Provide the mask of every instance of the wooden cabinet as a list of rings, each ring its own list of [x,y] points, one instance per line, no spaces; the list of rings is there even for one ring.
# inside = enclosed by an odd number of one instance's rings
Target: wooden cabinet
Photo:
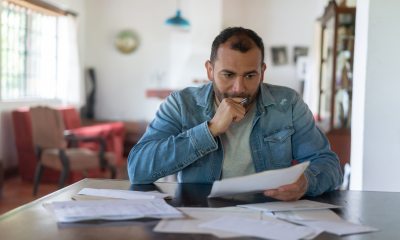
[[[326,133],[331,143],[332,149],[339,155],[342,165],[349,161],[350,157],[351,122],[353,82],[353,65],[354,47],[355,25],[355,15],[356,11],[355,7],[338,6],[335,1],[330,1],[321,19],[321,49],[319,89],[318,120],[320,126]]]

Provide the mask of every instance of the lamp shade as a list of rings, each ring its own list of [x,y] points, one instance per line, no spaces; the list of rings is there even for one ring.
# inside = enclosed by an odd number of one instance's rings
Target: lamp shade
[[[190,24],[188,20],[184,19],[181,15],[181,11],[179,9],[176,11],[176,15],[172,17],[167,19],[165,22],[168,26],[169,25],[185,29],[188,29],[190,26]]]

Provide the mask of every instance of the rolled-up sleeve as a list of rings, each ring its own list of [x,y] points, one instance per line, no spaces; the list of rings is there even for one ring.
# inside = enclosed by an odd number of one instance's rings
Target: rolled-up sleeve
[[[337,155],[331,151],[329,143],[326,137],[315,124],[312,114],[308,107],[297,94],[293,102],[293,123],[295,130],[295,132],[292,138],[293,156],[298,162],[310,161],[310,164],[305,173],[308,183],[308,187],[306,195],[314,196],[319,195],[325,192],[337,189],[343,181],[343,175]]]
[[[208,128],[207,120],[189,129],[184,130],[182,124],[182,111],[179,103],[177,94],[172,94],[160,107],[156,114],[155,119],[151,122],[144,135],[136,145],[132,149],[128,157],[128,174],[131,182],[135,184],[144,184],[151,183],[162,177],[177,173],[203,156],[217,149],[218,145]]]

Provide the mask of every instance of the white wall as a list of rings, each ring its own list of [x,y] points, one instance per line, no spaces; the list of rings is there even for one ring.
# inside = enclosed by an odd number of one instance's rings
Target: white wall
[[[400,0],[359,0],[357,4],[357,8],[354,73],[354,92],[352,134],[352,154],[351,158],[352,164],[351,189],[376,191],[400,191],[400,114],[399,110],[400,96],[399,92],[400,86],[399,75],[400,63],[399,59],[400,53],[400,29],[397,25],[400,21]]]
[[[161,87],[177,89],[192,85],[194,79],[206,79],[204,63],[209,57],[212,40],[226,26],[243,26],[253,28],[263,37],[266,45],[267,62],[271,63],[269,47],[275,45],[284,45],[288,47],[290,64],[283,66],[275,66],[269,65],[266,76],[266,81],[271,83],[289,86],[299,91],[299,82],[296,78],[296,68],[292,61],[292,50],[294,46],[312,46],[316,18],[322,14],[324,1],[314,0],[295,1],[287,0],[193,0],[181,1],[181,9],[183,14],[191,23],[191,30],[187,32],[178,32],[165,26],[164,21],[175,13],[176,7],[176,1],[170,0],[165,1],[153,0],[115,0],[112,5],[108,0],[87,0],[85,66],[96,68],[98,80],[98,89],[96,107],[96,118],[104,119],[131,120],[152,119],[161,101],[156,99],[145,98],[145,92],[147,88]],[[131,29],[136,31],[141,39],[141,45],[137,51],[130,55],[122,55],[113,47],[113,41],[116,34],[122,29]],[[161,84],[157,84],[156,75],[163,75]]]
[[[152,120],[161,100],[144,97],[147,89],[156,87],[173,88],[181,88],[192,84],[193,78],[205,78],[204,63],[208,56],[212,38],[220,29],[220,13],[219,1],[213,0],[200,1],[190,0],[181,2],[182,15],[189,20],[192,26],[190,32],[179,32],[164,24],[165,20],[174,15],[177,7],[175,0],[162,1],[158,0],[114,0],[111,5],[109,0],[87,0],[86,51],[86,66],[94,67],[97,73],[98,89],[96,107],[96,118],[103,119],[132,120]],[[115,35],[123,29],[132,29],[139,35],[141,42],[137,51],[129,55],[123,55],[114,48],[113,43]],[[162,83],[157,83],[157,75],[162,75]]]
[[[254,30],[263,38],[265,47],[266,62],[268,66],[265,77],[265,82],[280,85],[288,86],[296,90],[300,90],[300,83],[296,77],[296,69],[293,60],[293,46],[304,46],[309,47],[309,51],[312,51],[314,39],[313,40],[316,19],[322,15],[325,1],[317,0],[304,0],[300,1],[286,0],[224,0],[223,22],[224,26],[234,26],[238,25],[250,28]],[[285,65],[273,65],[270,48],[272,46],[286,46],[288,51],[289,64]]]

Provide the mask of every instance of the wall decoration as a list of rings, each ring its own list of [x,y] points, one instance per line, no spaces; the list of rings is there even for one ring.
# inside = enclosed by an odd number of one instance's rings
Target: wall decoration
[[[300,46],[295,46],[293,49],[293,63],[296,64],[297,62],[297,58],[301,56],[307,56],[308,54],[308,47]]]
[[[272,61],[274,65],[283,65],[288,63],[287,51],[286,47],[282,46],[278,46],[280,47],[271,47],[272,59]]]
[[[131,53],[138,48],[139,44],[139,39],[136,33],[131,30],[123,30],[116,36],[115,43],[116,48],[122,53],[127,54]]]

